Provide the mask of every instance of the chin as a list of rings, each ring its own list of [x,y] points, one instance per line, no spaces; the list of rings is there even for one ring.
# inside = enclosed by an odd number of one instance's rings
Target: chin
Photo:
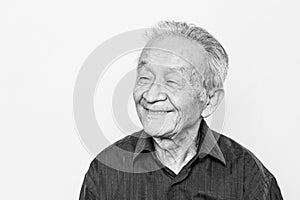
[[[167,138],[174,134],[174,129],[173,127],[163,128],[155,126],[150,126],[144,125],[143,127],[145,132],[151,136],[154,137],[161,138],[165,138],[163,137]]]
[[[165,134],[165,131],[164,131],[157,127],[149,126],[145,125],[147,126],[144,126],[144,131],[150,135],[156,137],[161,136]]]

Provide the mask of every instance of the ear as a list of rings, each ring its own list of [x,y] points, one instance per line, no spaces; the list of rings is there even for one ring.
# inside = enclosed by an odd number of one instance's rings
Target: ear
[[[210,93],[208,97],[207,96],[207,101],[206,106],[202,112],[201,116],[204,118],[206,118],[213,114],[215,110],[216,110],[218,106],[222,101],[224,97],[224,90],[222,89],[217,89]]]

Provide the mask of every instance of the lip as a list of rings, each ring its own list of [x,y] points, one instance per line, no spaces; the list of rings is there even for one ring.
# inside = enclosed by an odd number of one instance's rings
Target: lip
[[[147,108],[143,106],[141,107],[147,112],[153,114],[164,114],[169,113],[175,111],[173,109],[171,110],[157,109],[154,110],[152,109]]]

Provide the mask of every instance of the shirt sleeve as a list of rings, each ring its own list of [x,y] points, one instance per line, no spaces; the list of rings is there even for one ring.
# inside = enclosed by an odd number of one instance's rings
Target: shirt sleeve
[[[279,187],[275,178],[264,166],[251,152],[246,152],[244,159],[244,195],[244,199],[247,200],[283,200]]]
[[[96,200],[97,198],[97,193],[95,189],[96,189],[95,185],[93,184],[92,183],[89,177],[88,178],[88,174],[86,174],[85,178],[82,185],[80,192],[79,200]]]
[[[101,172],[101,168],[99,166],[97,159],[94,159],[90,165],[90,166],[86,174],[80,191],[79,200],[100,200],[107,199],[104,197],[105,193],[105,188],[103,188],[104,185],[102,176]]]
[[[271,186],[270,188],[266,199],[269,200],[283,200],[283,197],[282,197],[280,189],[277,182],[275,178],[273,178],[272,181]]]

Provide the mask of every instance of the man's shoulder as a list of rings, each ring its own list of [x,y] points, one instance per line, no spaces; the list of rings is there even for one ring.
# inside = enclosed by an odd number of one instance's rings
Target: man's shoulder
[[[92,162],[93,163],[91,164],[96,163],[98,168],[107,167],[117,170],[126,171],[130,172],[132,169],[132,165],[131,167],[134,151],[135,153],[135,148],[138,140],[142,132],[143,131],[138,131],[126,136],[112,144],[107,147],[98,154]]]
[[[121,149],[128,152],[134,152],[137,142],[141,136],[142,132],[142,130],[135,132],[122,138],[110,145],[102,151],[99,153],[108,153],[115,150],[116,146],[119,149]]]
[[[224,156],[226,163],[226,168],[231,171],[235,170],[239,174],[241,175],[243,181],[244,195],[245,199],[257,199],[257,197],[261,197],[263,199],[282,199],[279,186],[274,176],[256,156],[249,150],[234,140],[222,134],[220,134],[212,130],[213,134],[216,139],[220,149]]]
[[[246,148],[237,142],[233,139],[225,135],[219,133],[215,131],[213,131],[213,134],[214,136],[217,140],[217,142],[225,158],[226,162],[232,162],[237,159],[243,156],[247,150]]]
[[[253,153],[245,147],[229,137],[222,134],[220,134],[214,131],[215,138],[216,137],[218,137],[218,143],[221,150],[224,155],[225,159],[227,163],[231,163],[242,162],[244,167],[244,171],[245,175],[255,175],[260,178],[263,182],[268,183],[275,177],[272,174],[264,165],[255,155],[254,153]]]

